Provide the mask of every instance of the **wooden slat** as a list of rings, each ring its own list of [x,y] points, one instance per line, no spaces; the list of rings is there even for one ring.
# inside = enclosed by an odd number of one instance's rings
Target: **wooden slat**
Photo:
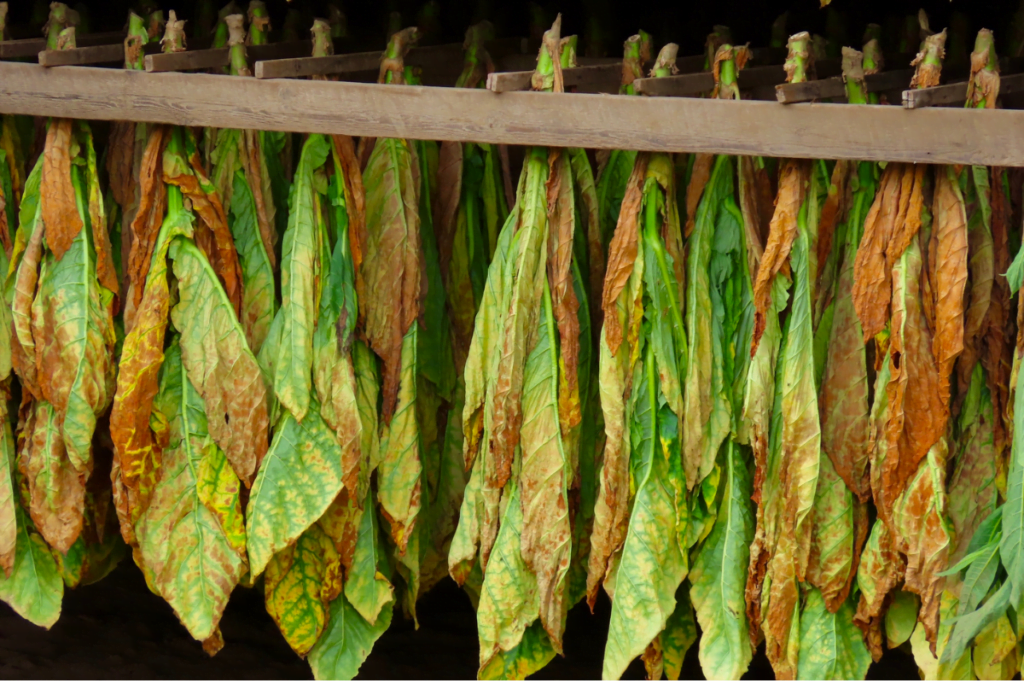
[[[907,109],[953,105],[962,107],[966,101],[968,90],[968,81],[955,83],[928,88],[913,90],[904,90],[903,95],[903,106]],[[1024,74],[1014,74],[1000,77],[1000,95],[1009,95],[1024,91]]]
[[[622,64],[617,63],[582,66],[563,70],[563,79],[566,88],[576,88],[578,92],[597,93],[616,93],[621,82]],[[487,80],[487,90],[498,93],[530,90],[533,71],[517,71],[515,72],[497,72],[489,74]]]
[[[230,48],[213,48],[202,50],[194,50],[175,53],[149,55],[145,56],[145,67],[147,72],[164,72],[200,70],[228,66],[230,62]],[[248,61],[253,62],[298,57],[310,54],[312,47],[312,41],[302,40],[246,47]]]
[[[0,41],[0,59],[9,59],[29,57],[35,57],[41,52],[46,51],[46,38],[29,38],[17,40]],[[76,36],[76,43],[80,48],[93,46],[114,44],[123,42],[125,35],[124,31],[100,33]]]
[[[845,84],[841,75],[830,78],[793,84],[781,84],[776,86],[776,97],[778,102],[785,104],[811,101],[817,99],[846,98]],[[907,87],[914,72],[913,68],[867,75],[865,79],[865,85],[868,93],[877,93],[898,89],[902,90]]]
[[[0,113],[76,117],[87,119],[161,122],[181,125],[518,144],[679,152],[683,151],[807,158],[828,158],[1012,166],[1024,166],[1024,112],[1009,110],[967,110],[960,108],[931,108],[914,111],[893,107],[811,103],[800,107],[781,107],[772,102],[715,100],[703,98],[646,98],[602,95],[514,92],[498,95],[482,89],[437,88],[291,80],[261,80],[202,74],[161,74],[101,68],[47,69],[34,64],[0,62]]]
[[[663,77],[638,79],[633,83],[638,92],[645,95],[667,97],[692,97],[713,90],[715,84],[711,71]],[[756,67],[744,69],[739,72],[738,81],[741,89],[752,89],[764,86],[773,86],[785,80],[785,72],[781,66],[772,66]]]
[[[62,50],[45,50],[38,53],[38,63],[46,67],[97,64],[123,62],[124,58],[124,46],[122,42],[113,44],[93,46]]]

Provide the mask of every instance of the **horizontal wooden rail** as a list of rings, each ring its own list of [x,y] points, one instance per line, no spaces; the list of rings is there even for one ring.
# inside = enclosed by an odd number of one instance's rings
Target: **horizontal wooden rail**
[[[575,88],[578,92],[593,93],[614,93],[618,91],[622,76],[622,63],[616,63],[584,66],[562,69],[565,88]],[[514,72],[495,72],[488,75],[487,82],[487,89],[496,93],[530,90],[533,71],[516,71]]]
[[[122,62],[124,58],[124,44],[115,43],[115,44],[102,45],[62,50],[45,50],[38,53],[38,63],[45,67],[97,64]]]
[[[912,109],[940,106],[963,106],[966,101],[968,90],[968,81],[961,82],[915,90],[904,90],[903,95],[903,108]],[[1000,77],[1000,95],[1007,95],[1019,93],[1024,91],[1024,74],[1015,74]]]
[[[162,54],[146,55],[145,60],[145,69],[149,72],[189,71],[225,67],[230,64],[230,48],[225,47]],[[312,47],[312,40],[301,40],[246,47],[246,53],[250,62],[305,56],[310,54]]]
[[[0,62],[0,113],[171,123],[181,125],[518,144],[679,152],[683,151],[791,157],[1024,166],[1024,111],[935,108],[908,111],[900,107],[814,103],[799,107],[783,107],[771,102],[519,92],[497,94],[481,89],[439,88],[280,79],[230,78],[211,74],[156,73],[87,67],[48,69],[35,64]]]
[[[777,101],[784,104],[788,104],[811,101],[816,99],[839,98],[846,98],[845,82],[841,76],[836,76],[830,78],[800,83],[776,85],[776,93]],[[868,93],[877,93],[905,89],[909,84],[914,72],[913,68],[866,75],[865,84]]]
[[[41,52],[46,50],[47,42],[45,38],[29,38],[17,40],[0,41],[0,59],[9,59],[29,57],[35,57]],[[76,45],[83,47],[121,43],[125,38],[125,31],[90,34],[76,35]]]

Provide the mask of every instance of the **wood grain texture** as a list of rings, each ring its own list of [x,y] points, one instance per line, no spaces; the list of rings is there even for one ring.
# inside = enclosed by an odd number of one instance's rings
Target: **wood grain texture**
[[[29,57],[35,57],[41,52],[46,50],[46,38],[28,38],[24,39],[0,41],[0,59],[9,59]],[[76,44],[80,47],[121,43],[126,38],[123,31],[113,32],[99,33],[76,36]]]
[[[602,64],[563,69],[563,78],[566,89],[574,88],[581,93],[617,93],[621,83],[622,73],[621,61],[609,64]],[[530,90],[533,71],[517,71],[515,72],[495,72],[488,75],[487,82],[487,89],[496,93]]]
[[[162,54],[146,55],[145,60],[145,68],[147,72],[167,72],[199,70],[229,66],[229,48],[224,47]],[[312,49],[312,40],[301,40],[246,47],[247,58],[251,62],[308,56]]]
[[[122,62],[124,58],[124,47],[122,43],[116,43],[105,45],[101,45],[62,50],[45,50],[38,53],[38,64],[47,67],[97,64]]]
[[[801,83],[785,84],[776,85],[776,93],[777,101],[784,104],[789,104],[827,98],[846,98],[845,84],[841,76],[834,77]],[[884,92],[897,89],[901,90],[907,87],[914,72],[913,68],[867,75],[864,82],[868,93]]]
[[[838,104],[810,104],[800,107],[783,107],[773,102],[518,92],[495,94],[482,89],[439,88],[295,80],[260,80],[203,74],[159,74],[88,67],[49,70],[34,64],[0,63],[0,113],[171,123],[181,125],[518,144],[679,152],[683,151],[807,158],[840,158],[887,161],[1024,166],[1024,112],[1009,110],[966,110],[958,108],[932,108],[910,111],[897,107]]]
[[[904,108],[909,109],[952,105],[963,106],[966,101],[968,89],[968,81],[963,81],[950,84],[916,90],[904,90],[902,98]],[[1024,74],[1014,74],[1000,77],[1000,96],[1015,94],[1024,91]]]

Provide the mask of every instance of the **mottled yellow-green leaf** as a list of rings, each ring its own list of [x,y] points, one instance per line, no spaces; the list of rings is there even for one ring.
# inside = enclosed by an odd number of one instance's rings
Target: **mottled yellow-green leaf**
[[[394,589],[387,577],[380,571],[386,563],[371,492],[368,492],[363,504],[363,510],[352,565],[347,574],[344,589],[345,595],[352,607],[370,624],[375,624],[383,609],[394,601]]]
[[[246,531],[251,572],[254,577],[260,575],[272,556],[292,543],[324,514],[342,488],[340,449],[333,434],[320,415],[319,406],[314,404],[301,423],[286,411],[275,429],[274,439],[254,482],[246,510]]]
[[[931,679],[952,680],[971,680],[973,676],[972,654],[970,648],[966,648],[955,659],[944,656],[954,628],[951,621],[958,611],[958,600],[949,590],[942,593],[940,610],[941,620],[937,648],[939,660],[933,656],[922,628],[918,625],[911,638],[912,651],[920,669],[927,673],[931,673]]]
[[[607,679],[619,679],[631,661],[642,654],[648,646],[664,629],[676,606],[675,592],[687,573],[687,560],[679,539],[685,539],[685,519],[676,518],[677,500],[685,495],[685,483],[679,451],[678,418],[667,405],[659,409],[660,395],[654,353],[649,345],[639,379],[632,389],[636,395],[631,430],[635,448],[631,466],[636,492],[621,558],[616,572],[612,612],[605,652],[603,677]]]
[[[169,436],[150,503],[135,525],[140,552],[153,588],[167,601],[195,639],[204,640],[217,632],[218,623],[232,591],[246,570],[244,535],[241,520],[240,484],[223,453],[211,437],[207,427],[206,409],[183,364],[177,338],[167,352],[161,372],[160,390],[153,406],[169,424]]]
[[[477,676],[481,680],[523,680],[539,671],[554,659],[556,653],[539,619],[526,629],[519,643],[509,651],[498,650],[490,659],[481,666]]]
[[[56,563],[44,540],[35,531],[28,516],[19,507],[15,510],[17,529],[16,553],[11,574],[7,576],[0,572],[0,598],[22,617],[39,626],[49,629],[59,619],[64,591],[64,585]]]
[[[390,524],[392,537],[402,556],[411,540],[420,509],[422,465],[420,455],[420,437],[416,406],[417,392],[417,338],[419,323],[414,323],[405,337],[402,348],[401,380],[396,408],[390,423],[383,428],[380,443],[381,461],[378,467],[378,484],[377,491],[382,513]]]
[[[670,680],[679,680],[686,655],[692,645],[697,642],[698,636],[697,624],[692,604],[686,587],[681,585],[676,594],[676,606],[666,625],[665,629],[660,636],[665,675]]]
[[[172,322],[181,335],[181,356],[190,380],[200,394],[206,407],[209,433],[224,452],[236,474],[246,485],[250,484],[254,472],[266,453],[268,426],[266,389],[259,365],[247,345],[244,332],[222,287],[208,260],[193,242],[179,237],[173,241],[169,251],[178,285],[179,302],[171,310]]]
[[[980,680],[1011,680],[1017,672],[1018,662],[1017,637],[1013,630],[1008,616],[1004,613],[996,621],[985,628],[975,639],[972,655],[975,676]]]
[[[329,620],[326,629],[317,643],[309,653],[308,660],[316,680],[350,680],[356,676],[361,666],[371,651],[375,642],[390,625],[392,617],[392,604],[386,605],[375,623],[370,624],[350,605],[344,595],[340,595],[331,603]]]
[[[340,560],[332,542],[318,525],[314,524],[299,537],[295,542],[273,556],[267,565],[264,576],[264,584],[267,609],[290,646],[300,657],[304,657],[312,648],[320,637],[326,625],[329,603],[324,597],[328,573],[339,571]]]
[[[854,609],[852,600],[847,600],[835,614],[830,613],[820,592],[812,589],[808,594],[800,619],[800,648],[798,674],[800,680],[863,680],[871,663],[871,656],[863,640],[863,635],[853,622]]]
[[[858,556],[857,542],[862,542],[866,532],[867,519],[864,515],[860,522],[864,534],[858,539],[858,501],[837,472],[829,457],[822,452],[819,462],[819,473],[813,515],[814,519],[809,562],[806,579],[820,591],[830,609],[834,609],[845,601],[850,585],[850,578],[856,570],[854,563]]]
[[[324,165],[330,152],[330,144],[324,135],[312,135],[306,141],[292,187],[288,227],[283,239],[281,266],[281,311],[282,325],[281,338],[273,364],[274,369],[273,388],[279,400],[299,421],[304,421],[312,390],[313,340],[319,302],[316,297],[322,255],[318,210],[320,205],[313,179],[315,171]]]
[[[14,488],[14,471],[16,454],[11,422],[8,415],[7,395],[8,389],[4,381],[0,379],[0,575],[7,576],[13,569],[16,553],[18,528],[16,510],[18,503]],[[0,309],[6,305],[0,296]]]
[[[916,625],[919,606],[920,602],[916,595],[905,591],[896,591],[885,615],[885,632],[888,649],[895,649],[910,639]]]
[[[241,268],[242,280],[242,304],[241,317],[249,346],[254,354],[258,354],[265,340],[274,317],[276,300],[273,268],[260,234],[255,199],[244,174],[239,169],[234,176],[230,210],[230,226]]]
[[[693,563],[689,576],[691,584],[690,596],[703,634],[700,643],[700,661],[704,674],[710,679],[738,679],[747,669],[753,655],[746,616],[744,595],[750,543],[754,533],[754,512],[751,500],[751,476],[742,447],[728,441],[722,447],[724,489],[718,515],[712,531],[703,544]]]

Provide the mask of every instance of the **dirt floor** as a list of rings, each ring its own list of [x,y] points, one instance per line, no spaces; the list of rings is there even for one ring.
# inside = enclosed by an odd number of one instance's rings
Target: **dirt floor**
[[[0,603],[0,679],[311,679],[309,667],[290,651],[265,610],[259,592],[237,588],[221,624],[227,646],[215,657],[209,658],[178,622],[168,605],[148,591],[139,571],[128,560],[100,583],[66,592],[61,620],[48,632],[24,621]],[[474,613],[467,597],[449,580],[422,599],[419,612],[421,627],[417,632],[409,621],[398,619],[377,644],[360,673],[360,679],[472,679],[476,674],[477,648]],[[602,654],[610,608],[605,599],[592,617],[582,604],[570,612],[565,641],[566,658],[556,658],[539,676],[552,679],[600,679]],[[897,649],[871,668],[869,678],[902,679],[918,678],[912,657]],[[759,652],[746,679],[772,679],[772,673],[764,654]],[[683,678],[702,679],[694,647],[688,658]],[[625,678],[643,679],[643,667],[636,661]]]

